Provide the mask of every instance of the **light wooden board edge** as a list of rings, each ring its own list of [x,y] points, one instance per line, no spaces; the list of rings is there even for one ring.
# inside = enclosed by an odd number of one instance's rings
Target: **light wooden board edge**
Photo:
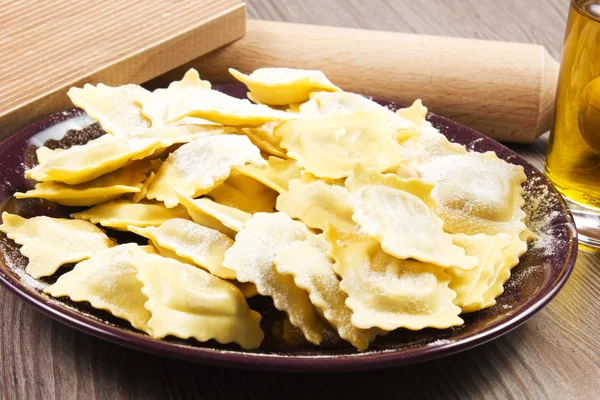
[[[73,106],[66,94],[69,88],[75,86],[79,87],[86,83],[96,84],[100,82],[109,85],[119,85],[129,83],[140,84],[165,73],[175,67],[186,63],[194,59],[200,54],[206,54],[224,45],[232,42],[244,36],[246,28],[246,6],[243,2],[238,5],[213,17],[204,24],[175,37],[169,38],[150,48],[146,48],[115,61],[108,65],[104,65],[88,74],[59,87],[55,87],[43,94],[15,108],[0,112],[0,141],[4,140],[18,130],[50,114]]]

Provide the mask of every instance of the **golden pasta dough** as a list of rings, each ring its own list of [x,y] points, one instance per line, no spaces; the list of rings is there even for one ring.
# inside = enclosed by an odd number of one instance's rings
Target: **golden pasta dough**
[[[328,345],[335,335],[363,352],[380,336],[397,329],[445,329],[463,324],[460,315],[494,306],[533,233],[526,228],[522,185],[527,179],[522,168],[500,159],[493,153],[476,153],[450,141],[427,120],[428,109],[418,100],[408,107],[397,110],[333,85],[321,71],[286,68],[260,68],[247,75],[233,69],[229,72],[248,87],[248,102],[217,91],[192,68],[179,81],[151,92],[135,84],[111,87],[100,84],[71,89],[68,96],[110,134],[67,149],[37,148],[38,165],[26,171],[25,176],[36,181],[35,188],[14,196],[19,199],[39,198],[66,206],[88,207],[70,210],[71,219],[36,217],[27,219],[4,212],[1,229],[29,260],[25,271],[34,278],[61,275],[44,293],[85,303],[129,322],[135,328],[156,339],[171,337],[238,344],[244,350],[258,349],[264,339],[260,315],[247,304],[260,304],[268,296],[281,314],[273,325],[265,321],[273,340],[289,346]],[[68,263],[77,263],[69,273],[58,269]],[[118,243],[97,226],[119,239]]]
[[[356,163],[361,163],[367,167],[382,171],[397,165],[402,161],[402,154],[401,147],[396,141],[399,130],[394,127],[383,114],[377,112],[357,111],[349,114],[326,116],[294,120],[283,123],[275,128],[274,135],[281,138],[281,147],[285,149],[288,157],[297,160],[299,166],[318,177],[333,179],[344,178],[350,175]]]
[[[157,255],[141,252],[136,254],[134,262],[138,269],[137,278],[143,283],[142,290],[149,300],[144,305],[151,315],[148,324],[154,338],[161,338],[170,335],[185,339],[192,338],[202,342],[212,339],[224,344],[233,342],[245,349],[258,348],[264,337],[260,325],[261,315],[249,308],[245,298],[236,286],[229,282],[218,278],[194,266]]]
[[[90,303],[94,308],[105,310],[117,317],[127,320],[135,328],[152,335],[152,331],[148,324],[151,314],[144,306],[148,298],[141,291],[143,285],[136,277],[138,271],[133,262],[134,255],[133,251],[143,251],[135,244],[124,244],[96,253],[86,260],[80,262],[70,271],[63,275],[53,284],[46,288],[44,292],[54,297],[68,296],[72,300],[78,302],[85,301]]]
[[[2,223],[0,230],[17,243],[22,245],[20,252],[30,260],[25,271],[35,278],[53,275],[62,265],[87,259],[96,253],[114,246],[113,241],[109,239],[103,231],[88,221],[52,218],[43,216],[26,219],[19,216],[3,212],[2,217]]]
[[[331,83],[321,71],[285,68],[261,68],[254,71],[249,75],[244,74],[230,67],[229,71],[235,78],[246,85],[250,91],[249,98],[258,103],[277,106],[278,105],[285,105],[302,102],[308,100],[310,93],[320,91],[339,91],[340,89]]]
[[[175,207],[178,203],[177,198],[171,188],[176,188],[190,196],[197,196],[207,193],[224,181],[230,174],[232,169],[250,163],[260,166],[265,166],[266,162],[262,158],[258,149],[246,137],[235,135],[218,135],[202,137],[184,145],[169,155],[156,174],[155,178],[149,185],[146,197],[164,202],[167,207]]]
[[[127,231],[129,226],[141,227],[158,226],[172,219],[191,219],[185,208],[180,206],[175,208],[168,209],[163,204],[157,203],[136,203],[126,200],[116,200],[111,202],[97,205],[87,210],[72,214],[72,218],[87,220],[95,224],[99,224],[105,227],[113,229]]]

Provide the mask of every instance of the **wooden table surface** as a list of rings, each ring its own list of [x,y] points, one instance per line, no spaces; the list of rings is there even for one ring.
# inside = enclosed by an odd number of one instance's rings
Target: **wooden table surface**
[[[35,399],[155,398],[240,399],[285,398],[364,398],[525,399],[600,399],[600,255],[581,251],[573,274],[564,288],[550,304],[524,325],[501,338],[477,348],[443,359],[411,366],[379,371],[341,374],[293,374],[240,371],[201,366],[144,354],[99,340],[62,325],[41,314],[5,289],[0,287],[0,398]],[[247,0],[249,17],[254,18],[386,30],[540,43],[546,46],[553,56],[559,58],[569,0],[499,0]],[[541,168],[547,143],[545,135],[532,146],[512,146],[521,154]]]

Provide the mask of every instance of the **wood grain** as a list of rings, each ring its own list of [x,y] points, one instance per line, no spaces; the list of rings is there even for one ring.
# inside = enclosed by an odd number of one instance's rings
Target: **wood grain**
[[[451,357],[417,365],[381,371],[339,374],[293,374],[240,371],[200,366],[153,356],[118,347],[75,331],[39,314],[4,288],[0,288],[0,398],[13,399],[188,399],[267,399],[271,398],[302,399],[368,398],[392,399],[598,399],[600,386],[600,312],[600,255],[581,251],[573,275],[555,299],[529,322],[495,341]],[[545,45],[554,57],[559,57],[568,6],[567,0],[548,0],[530,1],[508,0],[500,2],[473,0],[373,0],[369,1],[335,0],[248,0],[249,17],[318,24],[539,43]],[[511,147],[538,166],[542,168],[547,136],[543,136],[533,145],[516,145]]]
[[[196,68],[202,77],[214,82],[233,80],[227,69],[231,67],[247,73],[262,67],[292,67],[321,70],[337,85],[347,91],[367,94],[380,99],[410,104],[419,97],[434,112],[471,127],[495,139],[508,142],[531,143],[550,127],[558,78],[558,64],[541,45],[379,31],[255,20],[248,20],[245,37],[190,62],[158,78],[161,88],[180,78],[190,68]]]
[[[155,0],[130,1],[120,0],[108,3],[102,0],[40,2],[36,0],[7,1],[0,0],[0,41],[2,47],[0,57],[0,141],[18,128],[30,124],[43,116],[70,106],[70,102],[65,93],[72,86],[100,82],[110,85],[144,82],[188,61],[241,37],[245,30],[245,5],[239,0],[185,1],[180,2]],[[79,40],[64,40],[76,36]]]

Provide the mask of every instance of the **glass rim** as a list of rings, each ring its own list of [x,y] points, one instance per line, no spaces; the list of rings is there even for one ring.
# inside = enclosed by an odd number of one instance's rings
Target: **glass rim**
[[[582,8],[582,3],[589,2],[591,1],[589,0],[571,0],[570,3],[571,7],[581,14],[595,21],[600,22],[600,17],[596,15],[594,15]],[[590,3],[600,6],[600,2],[596,2],[598,3]]]

